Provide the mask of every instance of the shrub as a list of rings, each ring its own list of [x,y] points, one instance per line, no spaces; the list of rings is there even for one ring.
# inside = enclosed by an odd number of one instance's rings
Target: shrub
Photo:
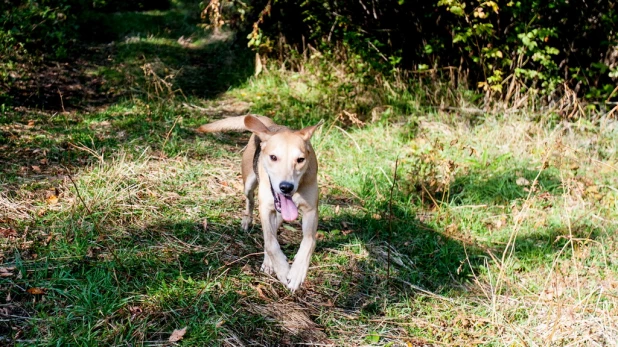
[[[614,88],[618,74],[618,12],[614,2],[607,0],[554,0],[550,1],[532,0],[509,1],[451,0],[424,1],[420,0],[376,1],[288,0],[248,2],[216,0],[220,4],[252,10],[246,17],[260,24],[253,30],[251,43],[262,51],[281,54],[290,49],[302,52],[310,45],[325,53],[345,47],[360,56],[374,68],[383,72],[400,71],[413,71],[417,73],[433,73],[441,71],[456,71],[460,82],[475,86],[488,95],[509,102],[515,95],[531,92],[550,97],[558,90],[570,89],[582,96],[595,101],[617,98]],[[262,9],[268,9],[268,15],[260,17]]]

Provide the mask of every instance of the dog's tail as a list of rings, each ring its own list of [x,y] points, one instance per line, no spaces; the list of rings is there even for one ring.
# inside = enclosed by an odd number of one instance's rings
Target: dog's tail
[[[228,131],[243,131],[248,130],[245,125],[244,121],[246,116],[239,116],[235,117],[230,117],[226,118],[207,124],[200,126],[196,131],[203,133],[221,132]],[[274,122],[270,118],[262,116],[252,115],[260,120],[264,125],[268,127],[274,125]]]

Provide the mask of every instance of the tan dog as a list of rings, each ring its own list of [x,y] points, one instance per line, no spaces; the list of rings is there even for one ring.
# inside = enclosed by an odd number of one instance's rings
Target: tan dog
[[[258,195],[259,211],[264,237],[264,259],[261,270],[269,274],[275,273],[278,279],[292,291],[298,289],[306,277],[312,254],[315,247],[318,222],[318,186],[317,181],[318,161],[309,140],[322,122],[297,131],[275,124],[270,118],[248,115],[228,118],[198,127],[197,131],[207,133],[234,130],[248,130],[253,132],[242,158],[242,175],[246,200],[246,209],[243,215],[242,224],[243,229],[248,231],[252,224],[254,204],[254,190],[259,185]],[[291,268],[277,240],[277,231],[283,220],[292,221],[297,218],[299,208],[303,214],[302,221],[303,238]]]

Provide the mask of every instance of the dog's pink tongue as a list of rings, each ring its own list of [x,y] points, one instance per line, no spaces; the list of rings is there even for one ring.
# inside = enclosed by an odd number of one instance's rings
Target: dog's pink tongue
[[[281,194],[278,194],[279,199],[281,203],[281,212],[282,218],[286,221],[291,221],[295,220],[298,216],[298,210],[291,197],[285,196]]]

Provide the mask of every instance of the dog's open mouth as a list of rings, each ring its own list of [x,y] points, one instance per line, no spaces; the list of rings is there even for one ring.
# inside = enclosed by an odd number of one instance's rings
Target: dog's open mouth
[[[298,211],[297,207],[294,203],[291,196],[273,192],[274,202],[275,208],[277,212],[281,213],[282,217],[285,221],[292,221],[298,218]]]

